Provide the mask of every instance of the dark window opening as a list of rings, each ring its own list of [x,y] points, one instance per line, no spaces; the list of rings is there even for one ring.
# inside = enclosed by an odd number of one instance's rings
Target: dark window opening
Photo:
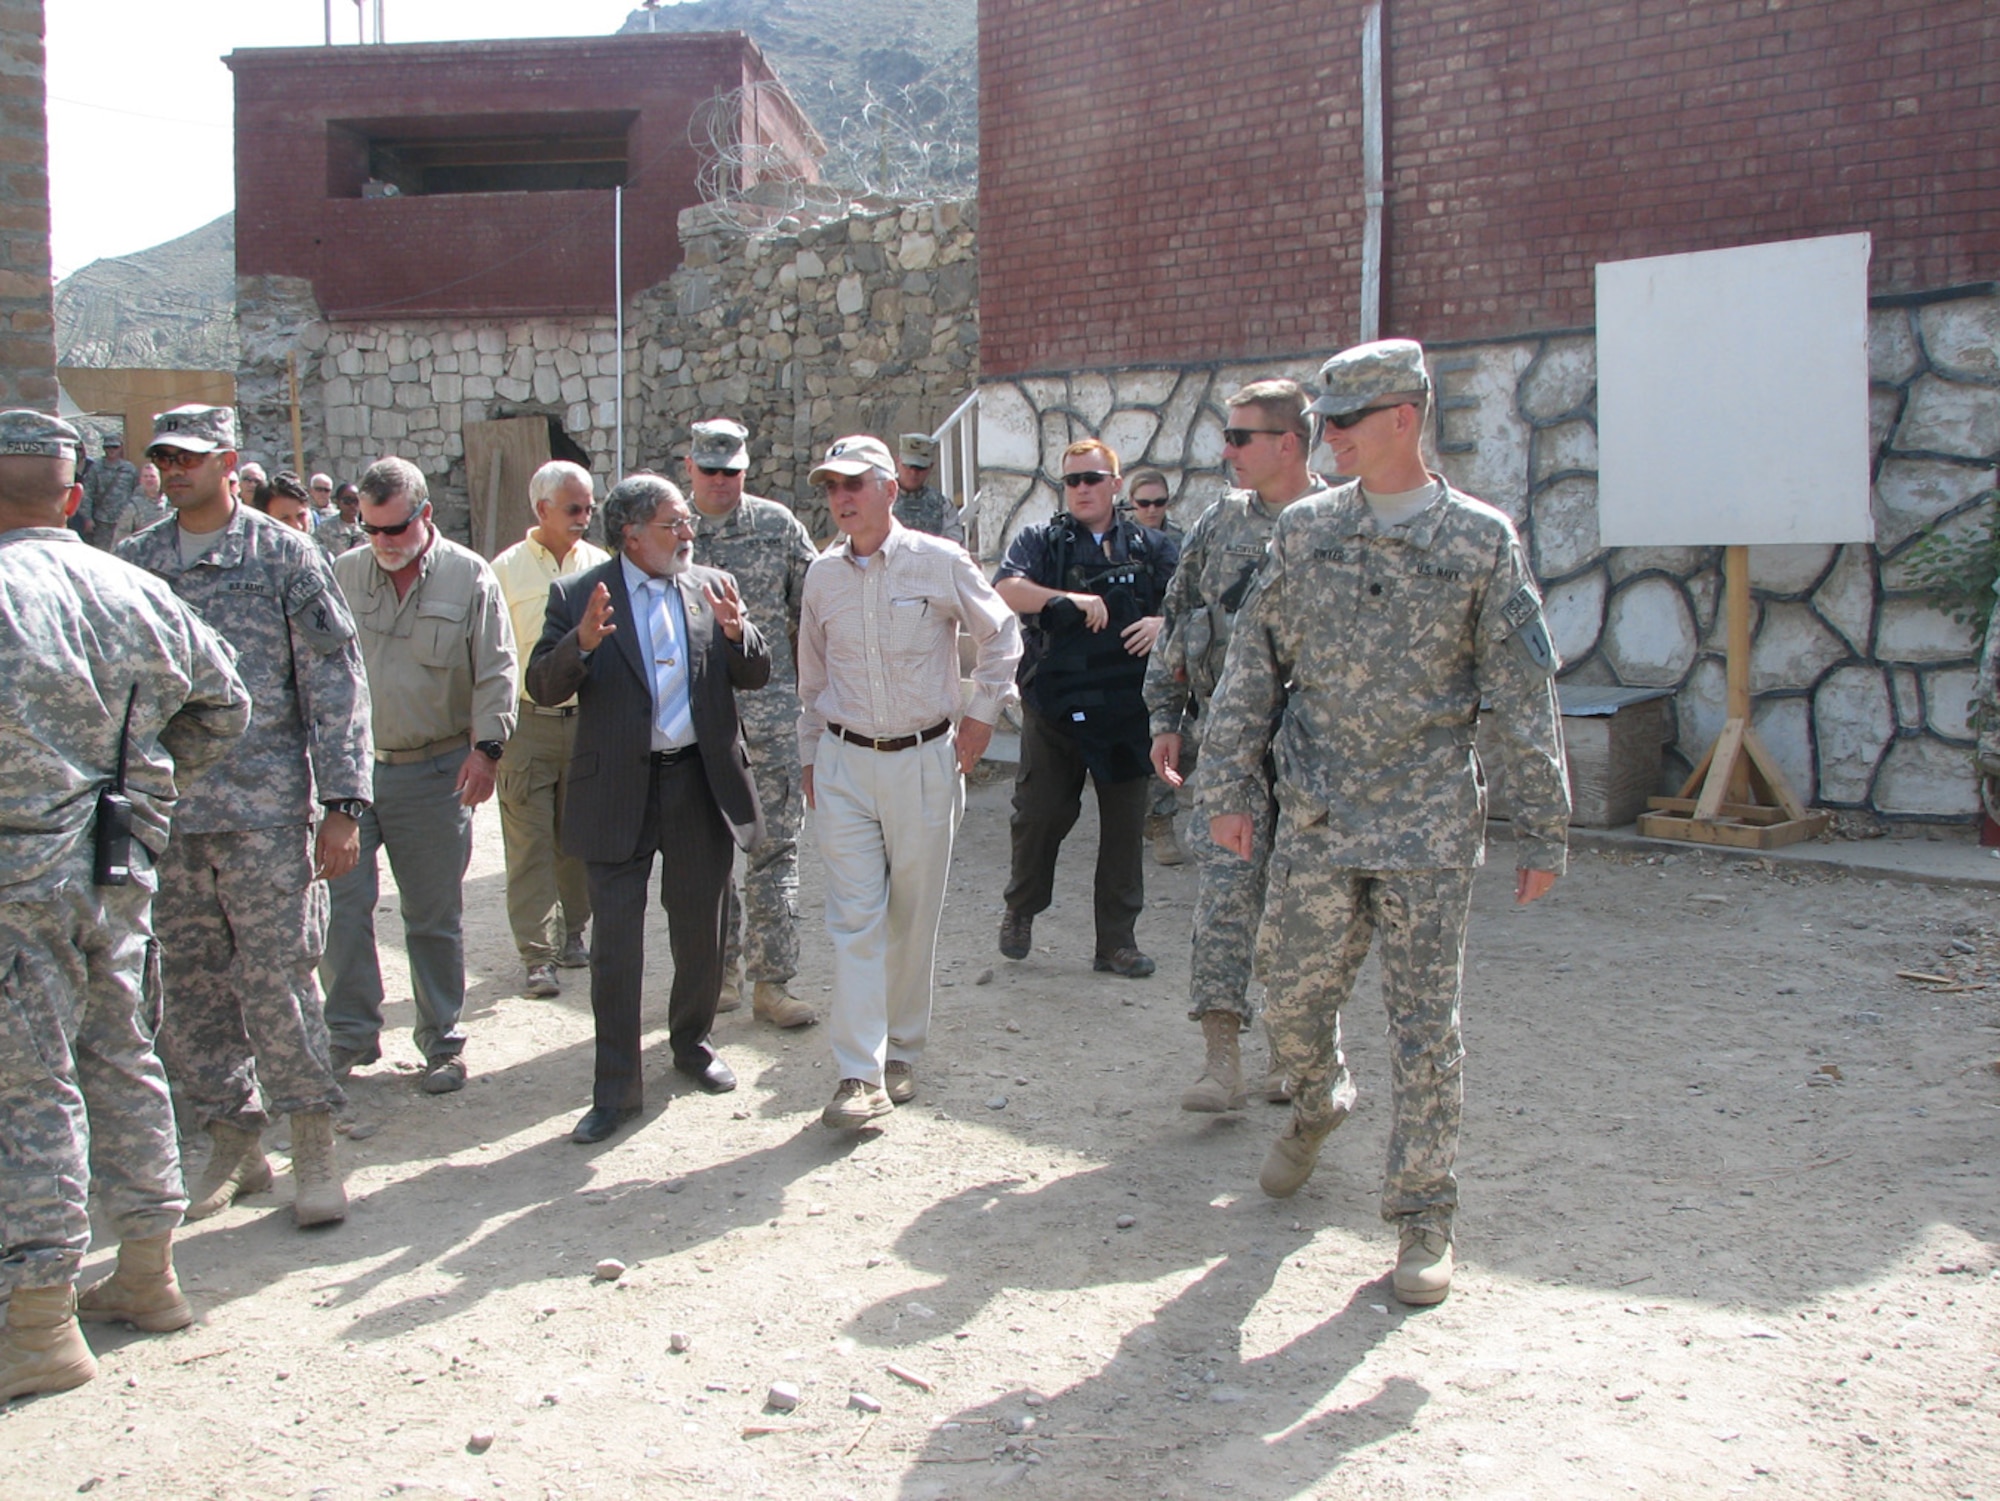
[[[329,194],[348,197],[430,196],[471,193],[560,191],[608,189],[626,184],[629,173],[631,112],[441,117],[329,122]]]

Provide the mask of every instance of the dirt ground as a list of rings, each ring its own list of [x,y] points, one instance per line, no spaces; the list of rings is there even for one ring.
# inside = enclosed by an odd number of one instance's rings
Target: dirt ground
[[[497,818],[485,809],[468,894],[472,1084],[455,1098],[416,1092],[407,1000],[392,1008],[388,1061],[356,1078],[346,1225],[302,1233],[289,1222],[289,1182],[183,1234],[178,1260],[202,1321],[172,1337],[94,1332],[104,1370],[92,1386],[0,1410],[0,1494],[157,1498],[972,1497],[1003,1489],[1061,1497],[2000,1496],[2000,954],[1995,897],[1702,856],[1580,850],[1549,900],[1517,912],[1505,842],[1477,887],[1465,1008],[1469,1053],[1457,1286],[1440,1308],[1405,1311],[1386,1292],[1393,1240],[1375,1211],[1386,1121],[1386,1065],[1372,964],[1348,1017],[1361,1103],[1296,1200],[1265,1200],[1254,1178],[1282,1108],[1204,1119],[1176,1108],[1199,1054],[1185,999],[1193,867],[1153,868],[1141,938],[1161,970],[1143,983],[1090,973],[1088,813],[1028,961],[1009,965],[992,947],[1005,868],[1006,785],[975,789],[953,875],[932,1041],[918,1102],[858,1140],[817,1124],[833,1083],[824,1038],[724,1017],[717,1038],[744,1085],[724,1098],[690,1092],[664,1058],[664,930],[652,934],[650,1106],[636,1130],[589,1150],[566,1139],[589,1094],[590,1022],[583,974],[555,1001],[524,1000],[503,914]],[[801,994],[824,1001],[828,956],[808,835]],[[789,1415],[766,1406],[774,1381],[801,1392]]]

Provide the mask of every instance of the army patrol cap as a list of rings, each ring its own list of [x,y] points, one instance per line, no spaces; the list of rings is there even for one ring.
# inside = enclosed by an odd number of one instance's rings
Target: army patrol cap
[[[157,415],[153,420],[154,430],[150,446],[166,446],[202,453],[236,449],[237,443],[234,411],[229,408],[189,404]]]
[[[746,447],[749,431],[741,424],[725,418],[693,423],[690,430],[692,439],[689,457],[696,467],[740,471],[748,468],[748,460]]]
[[[1362,410],[1388,396],[1431,392],[1431,382],[1424,364],[1422,345],[1410,339],[1392,339],[1357,345],[1332,356],[1321,367],[1318,378],[1319,395],[1307,410],[1321,416],[1339,416]]]
[[[81,450],[81,439],[77,429],[57,418],[28,409],[0,410],[0,456],[40,456],[75,459]]]
[[[854,476],[863,474],[872,469],[889,478],[895,476],[895,464],[886,445],[871,435],[862,434],[842,438],[830,446],[825,457],[809,474],[809,483],[816,485],[823,483],[828,476]]]
[[[935,464],[938,446],[935,440],[921,433],[907,433],[899,436],[898,449],[901,462],[913,468],[929,469]]]
[[[122,450],[124,446],[124,441],[121,434],[106,434],[102,440],[102,448],[107,453],[115,449]]]

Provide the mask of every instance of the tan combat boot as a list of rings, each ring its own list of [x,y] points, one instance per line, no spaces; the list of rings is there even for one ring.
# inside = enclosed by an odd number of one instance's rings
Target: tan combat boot
[[[213,1144],[201,1179],[191,1196],[185,1219],[198,1222],[221,1211],[241,1197],[269,1189],[273,1181],[272,1171],[260,1147],[260,1132],[246,1130],[223,1120],[214,1120],[206,1128]]]
[[[331,1111],[319,1111],[291,1116],[293,1173],[295,1182],[294,1219],[299,1227],[338,1222],[346,1217],[348,1201],[335,1158],[334,1136]]]
[[[1186,862],[1187,854],[1177,836],[1174,818],[1169,815],[1154,815],[1149,817],[1147,831],[1152,843],[1155,862],[1163,866],[1177,866]]]
[[[1432,1223],[1406,1219],[1400,1231],[1398,1260],[1392,1274],[1392,1289],[1397,1300],[1408,1305],[1427,1306],[1442,1302],[1449,1293],[1454,1267],[1454,1250],[1449,1230]]]
[[[75,1292],[72,1283],[53,1287],[16,1287],[10,1297],[4,1334],[0,1334],[0,1403],[21,1395],[69,1390],[94,1379],[98,1368],[75,1316]]]
[[[1231,1011],[1211,1010],[1203,1014],[1201,1021],[1206,1047],[1206,1057],[1201,1077],[1182,1095],[1181,1108],[1189,1112],[1216,1113],[1240,1109],[1245,1102],[1246,1095],[1242,1077],[1239,1044],[1240,1018]]]
[[[756,981],[753,993],[753,1016],[758,1020],[768,1022],[782,1029],[792,1029],[812,1025],[818,1017],[808,1004],[793,996],[783,982]]]
[[[77,1318],[92,1323],[123,1322],[145,1332],[162,1333],[188,1327],[193,1321],[193,1311],[181,1291],[172,1265],[171,1237],[171,1233],[121,1242],[115,1272],[83,1292],[77,1302]]]
[[[726,968],[718,996],[716,1008],[717,1014],[735,1011],[741,1007],[741,982],[737,966],[731,965]]]

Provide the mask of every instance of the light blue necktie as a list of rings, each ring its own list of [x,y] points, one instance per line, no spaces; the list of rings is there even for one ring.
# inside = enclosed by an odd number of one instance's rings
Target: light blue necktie
[[[676,746],[692,743],[694,738],[688,689],[688,670],[683,638],[685,632],[670,595],[674,587],[669,579],[655,578],[648,581],[647,588],[653,599],[650,627],[653,661],[654,726],[656,738]]]

